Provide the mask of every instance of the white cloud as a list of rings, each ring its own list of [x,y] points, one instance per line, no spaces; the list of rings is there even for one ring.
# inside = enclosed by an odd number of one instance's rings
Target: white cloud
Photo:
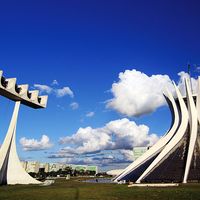
[[[134,145],[135,146],[150,146],[154,144],[158,139],[158,136],[155,134],[150,134],[149,131],[149,127],[145,125],[138,125],[133,121],[128,120],[130,119],[125,118],[117,120],[113,121],[112,121],[107,124],[106,123],[106,127],[110,132],[114,138],[115,146],[115,148],[120,149],[132,149]]]
[[[178,82],[178,86],[182,94],[185,95],[186,92],[185,87],[185,79],[188,79],[190,80],[191,86],[192,84],[192,89],[194,93],[197,92],[197,87],[198,87],[197,83],[198,84],[196,79],[192,78],[189,79],[189,76],[189,74],[183,71],[182,71],[178,73],[179,77],[180,77]]]
[[[36,84],[34,84],[34,86],[35,88],[40,90],[41,93],[45,93],[49,94],[54,90],[52,88],[46,85]]]
[[[59,85],[58,81],[57,80],[53,80],[51,84],[52,85]]]
[[[93,112],[88,112],[86,115],[86,117],[93,117],[95,113]]]
[[[147,126],[143,125],[138,125],[133,121],[126,118],[117,120],[111,121],[104,126],[99,128],[85,127],[87,128],[79,128],[78,131],[71,136],[64,137],[59,140],[60,144],[66,145],[56,152],[50,154],[49,158],[57,159],[61,159],[60,161],[65,163],[78,164],[92,164],[100,166],[104,169],[117,168],[122,168],[126,167],[129,163],[133,161],[133,150],[132,150],[134,146],[152,146],[159,138],[156,134],[152,134]]]
[[[133,157],[133,150],[120,150],[120,153],[124,156],[124,160],[132,162],[134,160]]]
[[[68,136],[60,139],[60,143],[63,144],[68,144],[68,143],[73,145],[73,147],[68,146],[63,149],[64,150],[67,152],[74,153],[87,153],[99,151],[107,148],[108,145],[113,146],[113,144],[111,140],[109,134],[108,136],[107,130],[99,129],[92,129],[91,127],[88,127],[84,128],[79,128],[77,132],[71,136]]]
[[[73,98],[74,96],[73,91],[68,87],[64,87],[60,89],[56,89],[54,90],[55,92],[57,97],[62,97],[68,95]]]
[[[133,69],[134,70],[127,70],[119,74],[119,81],[112,84],[111,93],[113,94],[113,98],[107,101],[106,107],[113,109],[124,115],[131,117],[132,116],[139,116],[145,114],[150,113],[156,110],[157,108],[166,104],[166,102],[163,96],[163,93],[167,87],[172,93],[174,90],[172,82],[168,75],[155,75],[149,76],[137,70]],[[184,94],[184,77],[188,77],[188,74],[184,72],[179,72],[180,79],[178,85]],[[195,91],[196,85],[196,80],[192,78],[192,83]]]
[[[57,97],[59,98],[62,97],[69,95],[72,99],[74,97],[74,93],[73,92],[70,88],[66,86],[62,88],[58,88],[58,89],[53,87],[47,86],[49,85],[34,84],[34,86],[35,88],[40,90],[41,93],[53,94]],[[52,85],[56,86],[54,85],[58,85],[58,83],[55,79],[52,84]]]
[[[52,147],[53,145],[50,141],[49,137],[46,135],[42,135],[41,139],[39,141],[35,139],[28,139],[24,137],[20,139],[20,143],[25,151],[35,151],[48,149]]]
[[[122,149],[129,150],[133,148],[133,146],[150,146],[154,144],[158,140],[158,136],[154,134],[150,134],[148,126],[142,125],[138,125],[133,121],[126,118],[116,120],[108,123],[103,127],[94,129],[90,127],[83,128],[79,128],[77,132],[71,136],[63,137],[65,138],[60,138],[60,144],[68,144],[68,146],[62,149],[67,153],[75,153],[82,154],[102,151],[103,150],[111,150]]]
[[[77,155],[69,154],[62,152],[58,153],[54,155],[51,155],[47,158],[56,159],[60,159],[60,162],[64,163],[73,164],[79,164],[83,165],[84,164],[89,165],[87,164],[93,165],[97,165],[102,168],[111,167],[112,169],[115,168],[123,168],[127,166],[128,164],[129,163],[133,161],[133,151],[131,150],[114,150],[110,151],[104,151],[100,153],[91,154]]]
[[[70,105],[71,109],[74,110],[78,109],[79,108],[79,104],[76,102],[72,102]]]
[[[88,165],[88,164],[93,165],[97,165],[102,168],[104,169],[115,168],[119,169],[120,168],[125,168],[128,164],[129,163],[133,161],[133,151],[131,150],[113,150],[111,151],[107,150],[109,151],[104,151],[100,153],[90,154],[78,155],[68,154],[61,151],[61,152],[55,155],[51,155],[47,158],[55,159],[59,159],[60,157],[60,162],[71,164],[75,164]]]
[[[84,157],[86,158],[80,157],[65,157],[67,158],[63,158],[61,162],[69,164],[85,165],[90,165],[94,164],[94,162],[92,158],[90,158]]]
[[[115,120],[108,123],[104,126],[99,128],[93,128],[89,126],[85,128],[79,128],[78,131],[71,136],[60,138],[60,143],[66,146],[48,157],[51,158],[61,158],[63,162],[78,164],[93,164],[101,166],[117,166],[118,169],[119,166],[127,163],[133,161],[133,153],[132,148],[135,146],[151,146],[159,139],[157,135],[150,133],[149,128],[145,125],[138,125],[134,122],[124,117],[123,119]],[[170,78],[166,75],[155,75],[149,76],[141,72],[134,70],[126,70],[125,72],[119,74],[119,81],[112,84],[112,93],[114,97],[107,102],[107,107],[111,108],[127,116],[137,116],[154,111],[159,107],[166,104],[165,100],[163,97],[163,92],[167,86],[170,91],[175,92]],[[184,95],[185,91],[185,86],[184,82],[185,77],[188,77],[188,74],[180,71],[179,76],[178,86]],[[191,77],[193,91],[195,92],[197,87],[197,81]],[[95,113],[93,112],[86,113],[87,117],[92,117]]]

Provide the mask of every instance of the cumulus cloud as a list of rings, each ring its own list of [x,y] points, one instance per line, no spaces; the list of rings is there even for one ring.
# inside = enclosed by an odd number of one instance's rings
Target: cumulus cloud
[[[41,93],[53,94],[57,97],[59,98],[62,97],[67,96],[67,95],[71,97],[72,99],[74,96],[74,95],[73,91],[70,89],[71,88],[66,86],[62,88],[58,88],[47,86],[49,85],[34,84],[34,88],[39,89]],[[57,80],[53,80],[52,84],[50,85],[54,86],[58,85],[58,84]]]
[[[68,87],[64,87],[60,89],[56,89],[54,90],[55,92],[57,97],[62,97],[68,95],[71,97],[74,97],[73,91]]]
[[[52,85],[59,85],[58,81],[57,80],[53,80],[51,84]]]
[[[49,94],[54,90],[52,88],[46,85],[36,84],[34,84],[34,86],[35,88],[40,90],[41,93],[45,93]]]
[[[74,110],[78,109],[79,108],[79,104],[76,102],[72,102],[70,105],[71,109]]]
[[[96,112],[88,112],[86,115],[86,117],[93,117],[95,113]]]
[[[120,150],[120,153],[124,156],[124,160],[132,162],[133,160],[133,150]]]
[[[66,146],[62,147],[59,151],[52,153],[47,158],[57,159],[61,159],[61,162],[72,164],[92,164],[100,166],[105,169],[106,167],[110,168],[112,165],[112,168],[123,168],[129,163],[133,161],[133,150],[132,150],[134,146],[152,146],[159,138],[156,134],[150,133],[149,128],[145,125],[138,125],[133,121],[126,118],[117,120],[111,121],[104,126],[99,128],[85,127],[87,128],[79,128],[76,133],[66,137],[60,138],[59,143]]]
[[[174,90],[173,85],[171,80],[168,75],[159,75],[161,74],[149,76],[142,72],[132,69],[134,70],[127,70],[119,74],[119,81],[112,84],[111,92],[114,97],[106,102],[106,107],[113,109],[124,115],[131,117],[132,116],[139,116],[145,114],[150,113],[154,111],[158,108],[166,104],[166,102],[163,96],[163,93],[167,87],[173,94]],[[185,89],[184,82],[184,78],[189,76],[184,71],[179,73],[180,78],[178,82],[178,85],[184,95]],[[191,81],[195,91],[197,85],[196,80],[192,78]]]
[[[99,152],[103,150],[111,150],[122,149],[129,150],[133,148],[133,146],[150,146],[158,140],[158,136],[155,134],[149,134],[149,128],[145,125],[138,125],[133,121],[126,118],[122,118],[124,119],[115,120],[108,123],[104,126],[100,128],[95,128],[89,127],[83,128],[79,128],[77,132],[71,136],[60,138],[60,144],[68,144],[68,146],[62,149],[67,153],[76,153],[80,154],[89,153]]]
[[[100,153],[90,154],[79,155],[67,154],[62,153],[54,155],[49,155],[51,156],[47,157],[53,159],[60,158],[60,162],[71,164],[76,164],[85,165],[83,164],[89,165],[87,164],[93,165],[97,165],[102,168],[105,169],[106,167],[118,168],[123,168],[127,166],[127,164],[133,161],[133,151],[129,150],[114,150],[110,151],[104,151]]]
[[[48,149],[52,147],[53,145],[50,141],[49,137],[46,135],[42,135],[41,139],[39,141],[35,139],[28,139],[24,137],[20,139],[20,144],[21,144],[24,151],[35,151]]]
[[[67,157],[65,158],[64,158],[60,161],[68,164],[85,165],[90,165],[94,164],[94,162],[92,158],[82,157]],[[97,162],[96,163],[97,165]]]
[[[178,86],[183,96],[184,95],[186,94],[185,84],[185,80],[187,79],[190,80],[190,84],[192,85],[192,90],[195,94],[197,92],[198,82],[197,84],[197,79],[192,78],[194,77],[189,78],[189,74],[183,71],[178,73],[179,77],[180,77],[178,82]]]
[[[124,117],[123,119],[115,120],[108,123],[104,126],[99,128],[93,128],[89,126],[85,128],[80,128],[71,136],[64,137],[59,140],[60,144],[67,145],[56,152],[52,153],[48,158],[60,158],[64,162],[78,164],[95,164],[107,166],[112,165],[112,166],[127,163],[133,161],[133,153],[132,148],[135,146],[151,146],[159,139],[157,135],[149,132],[149,126],[143,125],[138,125],[134,122]],[[106,106],[119,112],[120,113],[130,117],[133,116],[138,116],[152,112],[157,109],[157,108],[166,104],[163,93],[167,87],[174,94],[174,88],[171,79],[166,75],[153,75],[149,76],[141,72],[134,70],[127,70],[120,73],[118,82],[113,83],[111,91],[113,95],[113,98],[107,101]],[[179,79],[177,83],[179,88],[184,96],[185,90],[185,78],[189,77],[188,73],[182,72],[178,73]],[[193,92],[196,92],[197,84],[197,79],[191,78]],[[92,117],[95,113],[93,112],[88,112],[85,116]],[[73,105],[74,101],[70,106],[73,108],[76,104]]]

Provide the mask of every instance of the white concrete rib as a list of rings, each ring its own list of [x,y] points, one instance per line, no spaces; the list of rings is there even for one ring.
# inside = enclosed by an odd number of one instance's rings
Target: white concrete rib
[[[200,126],[200,77],[198,77],[197,93],[196,106],[197,112],[198,122],[198,126]],[[199,149],[200,147],[200,140],[197,135],[197,142]]]
[[[197,130],[198,126],[197,112],[196,108],[192,95],[191,87],[190,87],[187,78],[186,81],[186,91],[187,99],[188,109],[190,121],[190,134],[189,145],[187,157],[185,171],[184,176],[183,183],[187,183],[188,176],[190,168],[193,155],[195,145],[197,137]]]
[[[139,183],[153,171],[159,163],[163,161],[163,159],[167,157],[172,149],[180,142],[184,135],[186,131],[188,124],[188,111],[181,94],[179,90],[176,86],[174,83],[174,85],[180,106],[181,114],[181,123],[176,133],[172,139],[170,141],[164,148],[161,152],[150,165],[138,179],[135,183]]]
[[[198,79],[198,90],[197,95],[196,106],[197,112],[198,122],[200,125],[200,76]]]
[[[140,157],[131,164],[120,174],[113,179],[116,182],[120,180],[129,173],[140,166],[148,160],[150,159],[159,153],[170,140],[173,136],[178,128],[180,119],[178,109],[175,101],[172,94],[167,89],[165,95],[171,103],[171,106],[168,102],[169,106],[173,109],[174,119],[174,121],[172,126],[170,130],[154,145],[146,152]]]

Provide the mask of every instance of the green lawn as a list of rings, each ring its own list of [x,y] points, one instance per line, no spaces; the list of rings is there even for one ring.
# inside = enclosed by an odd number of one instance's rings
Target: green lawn
[[[188,200],[193,199],[195,200],[200,199],[200,184],[194,184],[181,186],[177,187],[163,188],[128,188],[127,185],[105,184],[96,184],[79,182],[74,180],[67,181],[63,179],[57,179],[54,185],[44,187],[40,186],[33,185],[23,186],[25,185],[7,186],[0,186],[0,200],[47,200],[88,200],[92,199],[97,200],[128,200],[132,199],[136,200],[143,199],[149,200],[160,199],[167,199],[171,200],[175,199]]]

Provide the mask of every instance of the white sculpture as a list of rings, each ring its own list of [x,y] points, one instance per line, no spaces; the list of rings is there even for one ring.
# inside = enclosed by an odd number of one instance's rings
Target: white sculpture
[[[198,94],[193,95],[191,88],[189,84],[189,80],[185,80],[186,92],[186,97],[183,97],[175,84],[174,85],[177,98],[174,98],[170,92],[168,91],[164,94],[172,112],[173,117],[173,121],[172,125],[170,129],[159,141],[140,157],[126,168],[125,170],[114,178],[114,182],[123,181],[132,181],[137,183],[146,182],[180,182],[187,183],[189,179],[193,181],[199,181],[200,179],[199,175],[200,173],[200,161],[198,161],[200,157],[200,153],[199,136],[198,129],[200,117],[200,77],[198,80]],[[189,176],[191,169],[198,176],[192,175]]]
[[[35,108],[45,108],[47,103],[47,96],[41,96],[43,97],[38,96],[39,91],[28,91],[28,85],[22,85],[20,86],[16,85],[16,78],[6,79],[2,76],[3,72],[0,70],[0,94],[14,101],[15,101],[15,105],[14,110],[12,117],[6,136],[2,145],[0,149],[0,185],[12,184],[40,184],[40,182],[30,176],[24,169],[21,164],[17,154],[16,145],[16,128],[19,109],[21,103],[29,106]]]

